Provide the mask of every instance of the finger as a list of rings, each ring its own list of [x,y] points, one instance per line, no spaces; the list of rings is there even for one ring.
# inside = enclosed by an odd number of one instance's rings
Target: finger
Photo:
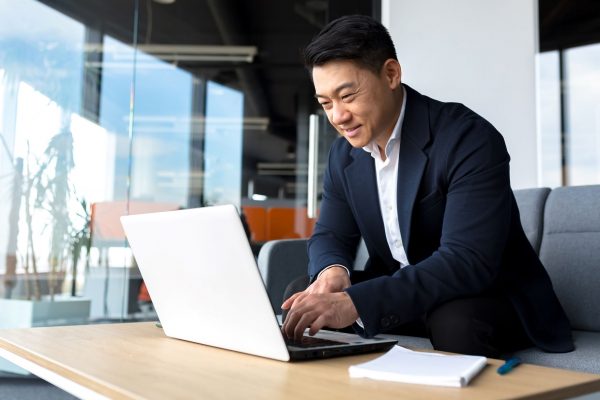
[[[288,313],[284,322],[282,329],[287,338],[294,338],[297,327],[306,312],[311,310],[296,301],[293,306]]]
[[[289,297],[287,300],[285,300],[281,306],[282,309],[286,310],[292,308],[293,305],[296,300],[297,299],[303,295],[307,294],[306,293],[305,291],[301,292],[298,292]]]
[[[309,332],[308,332],[310,336],[314,336],[321,329],[326,325],[326,319],[325,315],[321,315],[311,323],[310,327]]]
[[[290,333],[293,333],[293,329],[295,326],[295,322],[293,322],[294,316],[293,314],[288,313],[285,320],[281,326],[281,330],[283,334],[286,338],[290,338],[291,337]]]
[[[318,316],[318,314],[314,312],[310,311],[303,314],[296,326],[294,330],[294,338],[299,341],[304,335],[305,330],[306,330]]]
[[[300,319],[300,315],[299,314],[294,312],[290,312],[286,317],[286,319],[283,325],[282,326],[282,332],[283,330],[285,336],[289,338],[295,337],[294,336],[294,331],[298,321]]]

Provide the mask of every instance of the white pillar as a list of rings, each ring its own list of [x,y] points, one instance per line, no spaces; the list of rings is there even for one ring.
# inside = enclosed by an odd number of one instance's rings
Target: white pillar
[[[491,122],[504,136],[511,158],[511,178],[513,188],[535,187],[538,183],[537,163],[536,116],[535,89],[535,55],[537,51],[537,0],[382,0],[382,21],[388,28],[396,46],[399,60],[403,68],[403,81],[425,95],[444,101],[453,101],[463,103]]]

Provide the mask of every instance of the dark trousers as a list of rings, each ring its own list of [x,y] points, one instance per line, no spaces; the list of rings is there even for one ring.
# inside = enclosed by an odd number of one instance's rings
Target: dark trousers
[[[400,326],[384,333],[424,337],[429,338],[435,350],[466,354],[480,355],[496,358],[501,356],[532,345],[513,306],[505,296],[486,296],[462,298],[449,301],[438,306],[419,319]],[[287,286],[284,296],[284,300],[297,292],[305,290],[309,283],[309,277],[299,277]]]

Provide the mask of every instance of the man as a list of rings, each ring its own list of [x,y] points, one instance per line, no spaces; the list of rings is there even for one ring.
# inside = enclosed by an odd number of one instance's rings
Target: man
[[[309,278],[295,284],[301,291],[288,298],[281,306],[288,313],[282,328],[286,336],[299,338],[307,327],[312,335],[323,327],[340,328],[352,325],[361,335],[370,336],[387,332],[428,336],[435,349],[494,357],[534,344],[548,352],[565,352],[573,349],[569,323],[553,290],[550,279],[523,232],[517,206],[509,183],[509,157],[502,136],[485,120],[461,104],[440,102],[421,95],[401,82],[401,70],[390,35],[381,24],[366,16],[349,16],[333,21],[322,30],[305,49],[305,62],[312,75],[317,99],[340,136],[332,146],[324,179],[324,189],[320,215],[309,244]],[[371,257],[364,272],[350,271],[357,245],[362,236]]]

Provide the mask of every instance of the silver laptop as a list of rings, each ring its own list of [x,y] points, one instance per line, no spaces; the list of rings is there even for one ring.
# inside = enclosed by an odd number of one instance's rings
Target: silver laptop
[[[273,310],[236,208],[231,205],[218,206],[120,217],[123,227],[165,333],[169,337],[284,361],[299,359],[320,358],[374,351],[384,351],[395,344],[396,340],[380,339],[364,339],[357,335],[323,330],[313,337],[306,336],[301,343],[286,343],[275,314]]]

